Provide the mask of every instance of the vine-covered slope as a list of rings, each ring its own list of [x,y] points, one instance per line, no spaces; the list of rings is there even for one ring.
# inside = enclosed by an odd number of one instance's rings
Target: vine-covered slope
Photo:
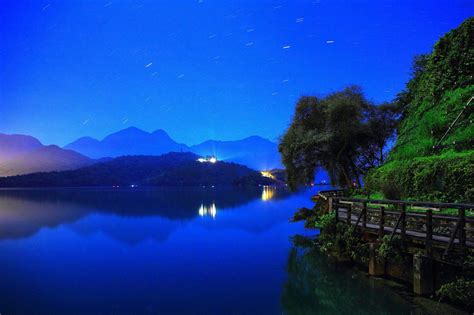
[[[386,163],[369,174],[366,180],[368,189],[397,194],[403,198],[428,199],[432,200],[473,202],[474,198],[474,109],[474,100],[467,104],[474,95],[474,17],[464,22],[457,28],[444,35],[435,45],[432,54],[416,57],[412,77],[404,91],[398,95],[397,101],[403,112],[395,145]]]

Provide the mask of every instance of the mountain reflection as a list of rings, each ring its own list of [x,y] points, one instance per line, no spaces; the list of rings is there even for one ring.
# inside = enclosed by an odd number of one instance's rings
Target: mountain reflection
[[[172,221],[181,222],[185,220],[190,220],[198,216],[208,216],[215,218],[217,214],[217,204],[221,211],[240,206],[261,198],[262,194],[261,189],[239,189],[230,187],[209,189],[197,188],[157,188],[123,189],[100,188],[92,189],[88,188],[80,189],[52,189],[0,190],[0,239],[14,239],[28,237],[34,235],[43,227],[53,228],[62,224],[70,224],[84,217],[94,214],[112,214],[118,217],[129,218],[142,218],[149,217],[162,218],[161,222],[166,221],[167,226],[172,225]],[[109,225],[106,229],[115,235],[121,234]],[[76,230],[87,234],[88,229],[82,226]],[[166,236],[160,234],[153,237],[161,239]],[[103,223],[94,222],[96,227]],[[286,193],[282,192],[281,197],[285,197]],[[150,230],[154,229],[150,225]]]

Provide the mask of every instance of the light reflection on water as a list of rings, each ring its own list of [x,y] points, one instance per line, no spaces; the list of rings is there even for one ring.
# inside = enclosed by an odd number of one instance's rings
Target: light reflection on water
[[[274,198],[276,190],[276,188],[272,186],[263,186],[262,195],[261,199],[264,201],[268,201]]]
[[[212,216],[210,217],[215,218],[217,214],[217,208],[215,203],[210,204],[212,205],[206,206],[203,204],[202,203],[198,211],[198,212],[201,217],[208,216]]]
[[[215,202],[213,201],[212,203],[208,204],[201,203],[200,208],[199,206],[198,212],[199,216],[204,217],[209,216],[215,219],[217,215],[218,211],[218,209]],[[261,200],[265,202],[272,200],[275,196],[277,192],[277,188],[273,186],[262,186],[261,189],[262,189]]]

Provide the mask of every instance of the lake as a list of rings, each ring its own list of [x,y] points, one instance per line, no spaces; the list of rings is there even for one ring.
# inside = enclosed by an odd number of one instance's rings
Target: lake
[[[413,312],[413,307],[398,295],[353,270],[334,267],[327,258],[313,251],[294,246],[292,240],[293,235],[313,235],[317,232],[305,230],[301,223],[289,223],[289,219],[297,208],[311,206],[310,195],[317,193],[317,187],[292,194],[283,189],[261,187],[252,189],[210,188],[127,188],[20,190],[0,190],[0,311],[1,315],[24,314],[311,314],[399,314]]]

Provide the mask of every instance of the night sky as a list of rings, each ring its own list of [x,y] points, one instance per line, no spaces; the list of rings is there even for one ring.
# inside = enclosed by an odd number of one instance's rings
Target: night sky
[[[439,37],[459,24],[474,13],[474,1],[445,0],[343,1],[328,0],[312,1],[222,0],[116,1],[40,1],[0,0],[0,132],[28,134],[35,136],[45,143],[64,145],[85,134],[99,139],[114,131],[133,126],[149,131],[164,129],[177,141],[193,144],[209,139],[228,140],[258,135],[275,140],[283,133],[291,118],[296,100],[306,94],[322,95],[350,84],[361,85],[369,98],[377,102],[391,100],[403,87],[409,76],[411,61],[415,54],[428,52]]]

